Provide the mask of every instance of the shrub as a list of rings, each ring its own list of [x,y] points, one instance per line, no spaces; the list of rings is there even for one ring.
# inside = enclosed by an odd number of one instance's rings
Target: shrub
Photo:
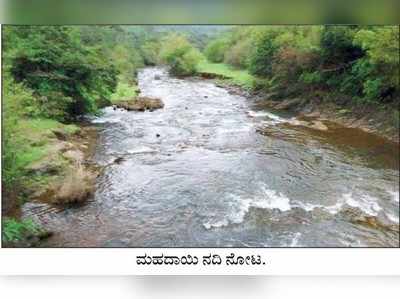
[[[102,97],[106,97],[115,89],[117,71],[99,48],[87,47],[81,42],[79,32],[77,28],[65,26],[7,26],[4,31],[5,49],[5,59],[11,73],[17,82],[22,82],[32,89],[38,101],[39,112],[42,116],[55,118],[59,120],[65,120],[80,114],[94,112],[96,108],[96,100]]]
[[[265,29],[255,34],[255,42],[253,50],[250,55],[249,60],[249,70],[252,74],[265,77],[272,76],[273,74],[272,69],[273,59],[278,47],[274,42],[274,38],[278,35],[278,31],[271,29]]]
[[[22,240],[28,235],[36,234],[40,232],[40,229],[38,225],[34,223],[31,219],[21,220],[23,221],[18,221],[12,218],[8,218],[3,221],[2,235],[2,239],[6,242],[13,242]]]
[[[120,81],[117,86],[116,91],[112,94],[110,98],[111,102],[115,102],[116,101],[130,99],[136,96],[137,94],[137,87],[134,85]]]
[[[143,59],[145,65],[157,65],[160,61],[159,55],[160,49],[160,43],[157,41],[146,41],[140,48]]]
[[[224,59],[225,53],[228,48],[228,41],[224,39],[217,39],[212,41],[207,45],[207,46],[204,51],[204,53],[207,59],[211,62],[216,63],[220,63],[224,61]]]
[[[239,41],[228,50],[225,55],[225,62],[233,66],[240,68],[246,68],[248,65],[249,58],[249,54],[251,49],[251,40],[249,39],[245,39]]]
[[[123,44],[118,44],[111,50],[111,61],[115,68],[119,74],[119,80],[126,82],[131,82],[135,79],[136,75],[138,69],[144,66],[144,62],[142,57],[136,49],[130,46]]]
[[[161,54],[162,60],[170,66],[170,72],[175,75],[181,76],[192,75],[196,72],[196,65],[201,61],[201,56],[197,49],[194,48],[187,40],[184,36],[179,35],[175,34],[172,34],[164,40],[162,49]]]
[[[329,26],[324,27],[321,33],[321,40],[320,42],[322,63],[327,66],[345,64],[355,60],[364,56],[364,52],[361,47],[353,43],[354,35],[356,31],[356,27],[342,26]]]
[[[272,67],[272,71],[275,76],[280,79],[281,84],[296,83],[303,73],[310,71],[314,69],[317,63],[317,57],[314,53],[308,52],[303,52],[297,49],[290,47],[283,47],[277,51],[273,60]]]
[[[398,101],[399,85],[399,32],[398,27],[391,26],[368,29],[364,29],[357,32],[354,38],[354,43],[366,51],[367,55],[363,60],[369,65],[369,69],[363,68],[357,68],[356,70],[359,75],[365,77],[366,81],[364,84],[364,92],[367,98],[371,99],[376,96],[376,100],[393,97],[392,98]]]

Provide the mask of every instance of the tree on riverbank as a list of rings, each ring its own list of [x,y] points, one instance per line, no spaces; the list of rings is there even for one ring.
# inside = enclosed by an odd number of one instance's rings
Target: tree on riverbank
[[[222,61],[220,57],[224,55],[224,61],[235,67],[246,68],[257,77],[258,88],[272,89],[281,93],[283,97],[294,96],[307,92],[330,94],[329,99],[337,101],[345,100],[356,103],[399,103],[399,30],[397,26],[370,26],[366,27],[354,26],[236,26],[231,31],[223,33],[216,39],[211,41],[208,47],[207,56],[211,62],[215,62],[213,55],[218,57],[218,61]],[[248,51],[240,51],[236,50],[240,44],[247,44]],[[246,61],[238,64],[237,61]]]
[[[199,62],[201,58],[200,52],[182,35],[175,34],[173,33],[165,38],[162,43],[162,47],[160,55],[162,60],[170,67],[170,72],[175,75],[182,76],[192,75],[196,73],[196,67]]]
[[[139,53],[139,46],[134,43],[136,37],[119,26],[3,26],[3,99],[3,125],[2,152],[3,216],[11,212],[31,195],[34,186],[45,186],[53,177],[66,175],[70,162],[62,156],[61,150],[57,150],[58,146],[55,132],[64,138],[78,132],[79,128],[73,124],[81,115],[98,113],[99,108],[108,103],[116,92],[130,93],[135,91],[136,70],[144,65],[142,57]],[[14,222],[5,222],[5,233],[9,224]],[[37,172],[32,165],[39,165]],[[15,226],[10,225],[9,234]]]

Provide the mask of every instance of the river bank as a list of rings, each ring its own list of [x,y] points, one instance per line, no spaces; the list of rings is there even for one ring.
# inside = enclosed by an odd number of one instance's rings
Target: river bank
[[[320,121],[329,121],[350,128],[356,128],[368,133],[376,135],[392,142],[399,143],[399,113],[394,112],[399,108],[394,106],[355,105],[346,104],[342,105],[338,105],[331,101],[325,101],[320,97],[303,95],[293,98],[282,98],[275,93],[269,93],[266,91],[254,90],[245,85],[236,82],[225,75],[219,73],[205,72],[200,72],[199,77],[216,83],[216,85],[227,89],[230,93],[240,95],[252,100],[259,109],[265,109],[280,113],[280,112],[289,113],[295,118],[300,120],[309,119]],[[324,96],[329,97],[329,94]]]
[[[23,183],[10,190],[6,189],[3,194],[2,208],[4,236],[10,235],[3,242],[3,247],[35,247],[44,239],[49,237],[54,233],[41,223],[31,222],[30,217],[24,217],[22,210],[24,205],[29,204],[47,205],[60,209],[70,206],[83,204],[92,197],[95,190],[95,180],[101,170],[92,160],[96,145],[97,131],[95,127],[86,122],[79,122],[72,125],[64,125],[53,122],[45,128],[39,125],[40,132],[32,131],[24,135],[25,141],[31,143],[30,153],[39,147],[43,154],[28,162],[24,169],[24,178]]]

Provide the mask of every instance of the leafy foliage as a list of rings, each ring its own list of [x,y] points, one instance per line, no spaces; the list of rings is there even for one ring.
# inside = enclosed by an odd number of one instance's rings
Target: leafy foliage
[[[206,56],[211,63],[216,59],[209,53],[210,49],[219,54],[217,61],[224,55],[224,62],[239,68],[246,69],[257,77],[255,81],[258,87],[263,87],[297,90],[298,93],[302,92],[319,90],[336,93],[338,98],[348,98],[353,99],[355,103],[382,103],[399,102],[399,29],[395,26],[370,26],[366,27],[352,26],[237,26],[228,31],[224,32],[206,48]]]
[[[192,46],[188,40],[184,36],[176,34],[171,34],[163,41],[161,53],[161,57],[165,63],[167,63],[170,67],[170,71],[172,74],[180,76],[191,75],[195,73],[197,64],[201,61],[201,56],[198,50]]]
[[[225,53],[228,48],[227,40],[219,38],[212,41],[208,44],[204,51],[204,53],[207,58],[210,62],[216,63],[220,63],[224,61]]]
[[[66,120],[78,114],[96,112],[96,100],[102,97],[106,97],[115,89],[117,72],[100,49],[86,46],[81,42],[79,28],[63,26],[28,26],[10,27],[6,26],[4,34],[6,58],[10,66],[10,71],[17,82],[23,82],[34,91],[38,103],[37,108],[37,113],[44,117],[53,117],[60,120]]]
[[[20,221],[12,218],[8,218],[3,221],[2,238],[4,241],[9,242],[17,241],[21,240],[25,237],[30,234],[35,234],[40,232],[40,228],[31,219],[27,219]]]

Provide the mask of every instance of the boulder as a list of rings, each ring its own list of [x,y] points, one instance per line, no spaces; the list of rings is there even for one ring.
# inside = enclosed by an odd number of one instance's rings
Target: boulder
[[[130,100],[122,101],[117,102],[116,105],[117,107],[122,108],[129,111],[147,111],[145,110],[153,111],[164,107],[164,103],[159,98],[141,97],[137,97],[135,98]]]
[[[313,120],[312,125],[309,126],[310,128],[322,131],[327,131],[328,129],[328,127],[320,121],[316,120],[318,121],[314,121]]]

